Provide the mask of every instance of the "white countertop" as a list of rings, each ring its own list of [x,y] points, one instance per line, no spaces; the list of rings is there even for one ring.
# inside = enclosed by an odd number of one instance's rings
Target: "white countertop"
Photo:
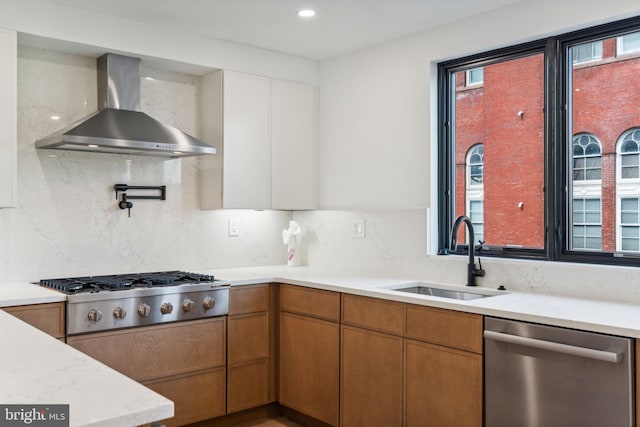
[[[134,426],[170,417],[173,413],[173,403],[152,391],[55,339],[0,310],[0,341],[14,345],[4,345],[0,355],[0,403],[70,403],[71,426]],[[201,272],[229,282],[234,286],[276,282],[310,287],[486,315],[630,337],[640,338],[640,305],[594,300],[582,298],[517,292],[499,292],[491,289],[439,284],[434,285],[463,291],[500,294],[492,297],[466,301],[405,293],[393,290],[414,281],[425,281],[423,277],[412,280],[339,272],[307,267],[266,266],[248,268],[218,269]],[[66,296],[57,292],[27,283],[0,284],[0,306],[22,305],[64,301]]]
[[[346,273],[333,273],[309,267],[270,266],[246,268],[212,270],[207,273],[236,285],[270,282],[278,282],[375,297],[404,302],[499,317],[636,338],[640,338],[640,305],[594,300],[584,298],[516,292],[507,292],[497,296],[467,301],[398,292],[390,289],[415,281],[425,281],[423,277],[412,280],[391,278],[371,277]],[[492,289],[434,284],[438,286],[470,292],[478,292],[498,293]]]
[[[66,296],[60,292],[47,288],[26,283],[9,283],[7,284],[0,284],[0,307],[16,306],[21,305],[48,303],[66,301]]]
[[[499,296],[468,301],[464,301],[398,292],[390,289],[414,281],[428,281],[423,278],[402,279],[390,277],[370,276],[345,272],[333,272],[323,268],[274,266],[207,270],[198,272],[215,275],[216,279],[227,281],[235,286],[262,283],[277,282],[361,295],[486,315],[630,337],[640,338],[640,305],[575,297],[518,292],[507,292]],[[0,284],[0,306],[46,303],[65,300],[65,296],[59,292],[26,283]],[[493,289],[434,284],[443,287],[448,287],[464,291],[497,293]]]
[[[0,340],[3,344],[0,354],[0,404],[69,404],[70,426],[89,426],[114,427],[137,426],[172,417],[174,411],[173,402],[45,333],[0,310]]]

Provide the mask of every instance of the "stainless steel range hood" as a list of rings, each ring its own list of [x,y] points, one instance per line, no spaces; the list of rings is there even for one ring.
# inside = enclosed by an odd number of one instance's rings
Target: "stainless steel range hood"
[[[209,154],[215,154],[215,148],[173,127],[162,123],[140,111],[140,90],[141,74],[140,59],[108,53],[97,59],[98,81],[98,101],[99,111],[51,135],[36,142],[36,148],[45,149],[55,149],[152,156],[177,158],[187,156]]]

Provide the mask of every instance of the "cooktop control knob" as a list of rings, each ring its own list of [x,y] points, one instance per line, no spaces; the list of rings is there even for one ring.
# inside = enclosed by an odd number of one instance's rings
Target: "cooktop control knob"
[[[212,309],[215,305],[215,299],[214,299],[210,297],[205,297],[202,304],[203,308],[206,310]]]
[[[166,302],[161,305],[160,310],[163,315],[170,314],[173,310],[173,306],[170,302]]]
[[[142,303],[144,304],[140,304],[137,311],[139,316],[142,317],[148,317],[148,316],[150,313],[151,308],[150,307],[148,304]]]
[[[195,304],[194,301],[193,301],[189,299],[185,299],[182,304],[182,308],[184,312],[191,312]]]
[[[113,317],[116,319],[123,319],[126,317],[127,313],[127,311],[123,308],[119,306],[120,307],[116,307],[113,312]]]
[[[102,314],[100,310],[96,309],[91,309],[89,312],[87,317],[90,322],[96,323],[100,321],[102,317]]]

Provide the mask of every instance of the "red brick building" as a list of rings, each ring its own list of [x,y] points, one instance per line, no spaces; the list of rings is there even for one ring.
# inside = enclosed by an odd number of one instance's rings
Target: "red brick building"
[[[535,248],[544,248],[544,60],[543,53],[503,62],[456,74],[455,114],[456,168],[456,215],[466,214],[471,217],[481,239],[489,244]],[[572,178],[572,248],[609,251],[640,251],[640,88],[640,32],[631,35],[589,43],[572,48],[571,94],[570,98],[572,151],[570,162]]]

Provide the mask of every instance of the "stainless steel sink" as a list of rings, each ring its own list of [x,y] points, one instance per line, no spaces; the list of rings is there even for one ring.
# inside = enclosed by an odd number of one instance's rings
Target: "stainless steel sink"
[[[460,300],[471,300],[494,296],[478,293],[452,290],[420,285],[415,285],[410,287],[395,289],[394,290],[402,292],[448,298]]]

